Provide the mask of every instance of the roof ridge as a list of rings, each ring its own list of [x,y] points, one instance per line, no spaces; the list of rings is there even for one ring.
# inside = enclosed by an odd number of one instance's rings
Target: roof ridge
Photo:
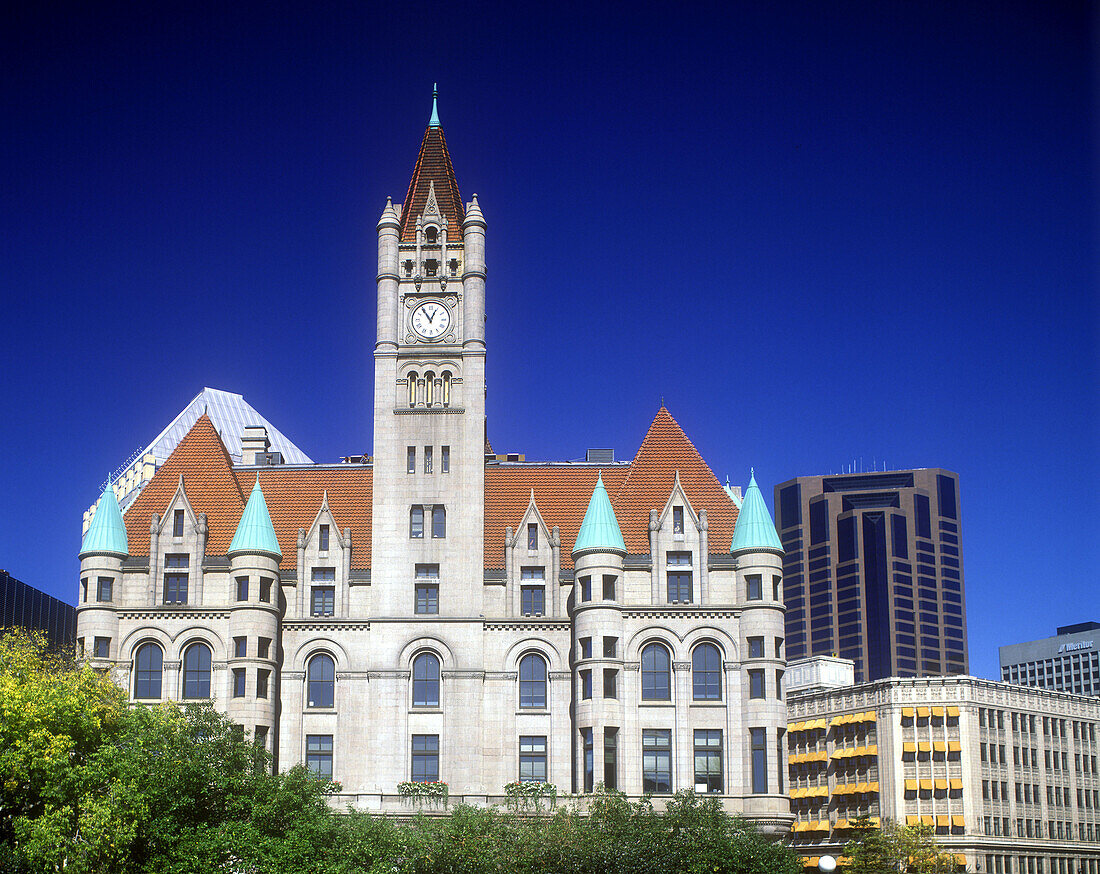
[[[689,448],[694,457],[711,475],[718,486],[722,485],[682,427],[662,403],[632,461],[628,472],[614,498],[612,504],[628,492],[631,485],[631,481],[635,471],[643,468],[639,461],[647,450],[654,451],[654,446],[658,441],[667,439],[657,433],[658,422],[666,419],[676,429],[672,439],[683,441]],[[675,476],[679,469],[671,467],[670,471],[674,482]]]
[[[428,182],[436,182],[436,196],[440,213],[446,217],[451,225],[449,239],[461,239],[464,210],[456,177],[442,127],[429,125],[424,133],[401,213],[399,239],[403,242],[415,241],[416,216],[423,212],[427,197]]]

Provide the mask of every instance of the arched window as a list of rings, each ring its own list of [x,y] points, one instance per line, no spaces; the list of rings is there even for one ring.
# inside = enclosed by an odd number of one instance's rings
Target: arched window
[[[439,707],[440,664],[439,660],[433,653],[422,653],[415,658],[413,664],[413,706]]]
[[[313,708],[330,708],[334,706],[335,664],[331,656],[322,653],[315,656],[309,662],[307,669],[307,706]]]
[[[546,663],[539,655],[529,654],[522,658],[519,665],[520,707],[531,708],[547,708],[547,674]]]
[[[135,655],[135,670],[134,699],[160,699],[162,695],[163,653],[160,647],[153,643],[146,643],[139,647]]]
[[[434,399],[434,388],[435,374],[431,371],[426,371],[424,377],[424,399],[425,405],[429,407],[433,405]]]
[[[188,699],[210,699],[211,671],[211,652],[209,647],[203,643],[194,643],[187,648],[184,654],[183,665],[184,672],[183,685],[183,698]]]
[[[693,700],[721,700],[721,653],[715,645],[708,643],[703,643],[695,648],[692,655]]]
[[[650,644],[642,649],[641,661],[642,700],[670,700],[671,679],[670,674],[670,657],[667,649],[658,644]]]
[[[428,245],[432,245],[436,244],[438,232],[434,226],[430,226],[425,229],[425,237]]]
[[[451,384],[452,376],[451,371],[443,371],[442,376],[442,403],[444,407],[448,407],[450,403]]]
[[[413,408],[416,405],[417,391],[417,375],[415,371],[410,371],[407,376],[408,394],[408,405]]]

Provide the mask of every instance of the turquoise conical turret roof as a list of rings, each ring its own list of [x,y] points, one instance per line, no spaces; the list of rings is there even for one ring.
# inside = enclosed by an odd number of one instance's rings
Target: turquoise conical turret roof
[[[625,544],[600,474],[581,525],[572,554],[576,555],[582,551],[597,550],[613,551],[626,554]]]
[[[99,502],[88,529],[83,539],[80,551],[80,557],[90,553],[108,553],[123,556],[128,556],[128,544],[126,532],[119,506],[112,486],[109,482]]]
[[[235,553],[262,553],[276,556],[281,559],[282,555],[274,530],[263,494],[260,488],[257,478],[227,553],[230,557]]]
[[[734,553],[750,550],[764,550],[782,553],[784,550],[761,492],[755,480],[754,473],[750,473],[750,482],[743,498],[733,534],[730,552]]]

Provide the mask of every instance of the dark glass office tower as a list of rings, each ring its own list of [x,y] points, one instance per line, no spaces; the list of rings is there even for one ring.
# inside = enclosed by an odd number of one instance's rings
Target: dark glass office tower
[[[920,676],[968,673],[968,658],[957,474],[940,468],[850,475],[798,477],[775,487],[775,518],[785,551],[786,648],[789,661],[813,655],[833,655],[854,660],[857,683],[892,676]]]
[[[20,627],[28,630],[45,632],[52,648],[71,650],[75,642],[76,622],[75,608],[14,578],[4,570],[0,570],[0,631],[5,628]]]

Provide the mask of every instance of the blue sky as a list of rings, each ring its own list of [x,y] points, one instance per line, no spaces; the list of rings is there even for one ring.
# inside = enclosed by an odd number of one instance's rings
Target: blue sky
[[[995,675],[998,645],[1049,635],[1058,624],[1100,618],[1094,555],[1098,522],[1095,31],[1084,3],[878,3],[694,4],[581,5],[163,4],[121,10],[30,3],[4,20],[0,210],[4,428],[0,430],[0,568],[61,598],[75,599],[81,515],[107,473],[151,439],[205,385],[240,392],[317,461],[370,451],[375,225],[387,195],[403,198],[438,80],[441,116],[464,199],[477,192],[488,223],[488,416],[493,447],[539,459],[579,458],[592,445],[632,456],[662,398],[719,476],[744,484],[753,465],[764,490],[789,477],[855,468],[943,466],[959,472],[972,672]]]

